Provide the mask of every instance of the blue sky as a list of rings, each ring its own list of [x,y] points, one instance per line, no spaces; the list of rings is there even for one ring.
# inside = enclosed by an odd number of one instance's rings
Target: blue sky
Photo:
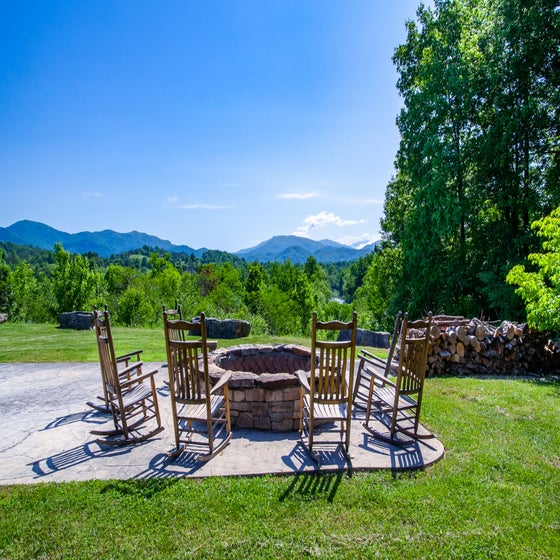
[[[111,229],[121,232],[137,230],[192,247],[235,251],[253,246],[273,236],[296,234],[313,239],[330,239],[347,243],[378,239],[385,187],[391,176],[399,139],[395,119],[402,104],[395,87],[397,75],[391,59],[395,47],[406,39],[405,20],[415,18],[417,0],[285,0],[147,1],[143,0],[55,1],[0,0],[0,228],[22,219],[36,220],[70,233]]]

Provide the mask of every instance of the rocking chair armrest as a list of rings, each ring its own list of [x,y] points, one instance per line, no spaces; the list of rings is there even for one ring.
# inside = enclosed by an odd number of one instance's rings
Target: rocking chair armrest
[[[144,381],[145,379],[149,379],[153,380],[154,376],[158,371],[159,370],[154,370],[154,371],[140,375],[140,376],[129,379],[120,383],[121,387],[125,387],[130,385],[134,385]]]
[[[232,372],[228,371],[223,374],[222,375],[219,381],[211,388],[210,393],[212,394],[218,392],[222,387],[228,383],[232,375]]]
[[[387,361],[365,350],[362,350],[359,359],[372,364],[373,365],[386,366],[387,362]]]
[[[117,363],[124,362],[128,362],[132,357],[136,356],[136,360],[140,360],[140,354],[144,351],[142,350],[135,350],[137,351],[130,352],[126,354],[116,357],[116,361]]]
[[[384,375],[381,375],[377,372],[371,369],[368,371],[371,373],[372,379],[373,382],[378,381],[380,382],[381,386],[387,385],[393,388],[397,388],[397,385]]]
[[[139,369],[141,370],[142,367],[144,363],[145,362],[139,361],[135,362],[133,362],[126,367],[118,372],[119,376],[119,377],[123,377],[128,376],[136,370]]]
[[[297,370],[296,373],[297,376],[300,384],[307,393],[311,393],[311,389],[307,377],[307,372],[303,370]]]
[[[388,361],[378,357],[365,350],[362,350],[362,354],[359,356],[360,360],[359,368],[361,369],[364,363],[368,363],[375,367],[379,367],[384,369],[384,376],[387,376],[390,370],[393,369],[393,362],[389,363]]]
[[[126,380],[121,382],[121,387],[135,384],[149,378],[153,378],[154,376],[160,370],[156,369],[146,373],[141,373],[140,375],[132,377]],[[136,369],[140,369],[144,362],[134,362],[134,364],[122,371],[127,373]]]

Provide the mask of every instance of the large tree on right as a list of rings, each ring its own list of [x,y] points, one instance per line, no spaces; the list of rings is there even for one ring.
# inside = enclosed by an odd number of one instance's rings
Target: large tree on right
[[[557,0],[435,0],[434,8],[419,7],[416,21],[407,23],[407,41],[396,49],[394,59],[399,75],[397,86],[404,105],[397,119],[401,140],[395,164],[396,173],[387,188],[382,226],[386,246],[398,248],[402,259],[393,306],[419,313],[427,311],[522,318],[525,310],[513,287],[506,282],[506,273],[538,247],[538,239],[530,224],[548,214],[560,201],[559,167],[560,149],[560,14]]]

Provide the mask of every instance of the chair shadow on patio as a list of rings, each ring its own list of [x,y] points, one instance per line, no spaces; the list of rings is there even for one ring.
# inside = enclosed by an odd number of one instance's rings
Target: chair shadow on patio
[[[107,420],[107,415],[96,410],[91,410],[77,413],[73,413],[56,418],[39,431],[44,431],[60,427],[66,425],[79,422],[83,422],[97,424],[104,424]]]
[[[168,479],[188,477],[194,475],[203,467],[203,463],[197,460],[198,453],[194,452],[183,452],[178,458],[174,459],[170,457],[168,453],[158,453],[151,459],[146,469],[132,478],[136,479]]]
[[[410,470],[422,468],[426,466],[421,452],[419,442],[409,446],[405,449],[402,448],[376,438],[370,434],[364,432],[363,437],[363,444],[359,446],[366,450],[384,457],[389,457],[390,470],[394,471],[399,470]]]
[[[352,465],[351,460],[346,452],[341,447],[338,443],[334,442],[323,443],[321,449],[314,451],[319,463],[310,458],[309,453],[304,445],[299,440],[294,446],[290,453],[282,456],[282,462],[295,473],[312,472],[320,472],[326,469],[331,470],[334,468],[341,471],[348,471],[352,470]]]
[[[106,448],[101,446],[96,442],[92,440],[76,447],[36,460],[28,465],[38,478],[52,474],[66,469],[70,469],[85,462],[110,457],[124,455],[131,452],[130,448]]]

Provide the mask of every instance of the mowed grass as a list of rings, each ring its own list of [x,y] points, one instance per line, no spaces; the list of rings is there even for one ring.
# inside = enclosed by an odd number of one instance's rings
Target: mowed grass
[[[0,327],[0,363],[29,362],[91,362],[98,361],[97,345],[94,330],[80,331],[60,328],[56,325],[11,323],[2,323]],[[143,349],[142,360],[148,362],[166,361],[165,341],[163,327],[151,329],[120,327],[116,326],[112,328],[115,350],[118,355],[137,349]],[[309,345],[309,338],[293,337],[250,336],[242,339],[218,340],[218,347],[225,347],[241,344],[270,344],[291,343]]]
[[[167,479],[0,486],[0,558],[262,558],[266,559],[301,558],[392,558],[537,559],[560,558],[560,384],[553,380],[446,378],[427,379],[422,422],[436,432],[446,448],[445,458],[425,470],[395,473],[389,471],[243,478]]]

